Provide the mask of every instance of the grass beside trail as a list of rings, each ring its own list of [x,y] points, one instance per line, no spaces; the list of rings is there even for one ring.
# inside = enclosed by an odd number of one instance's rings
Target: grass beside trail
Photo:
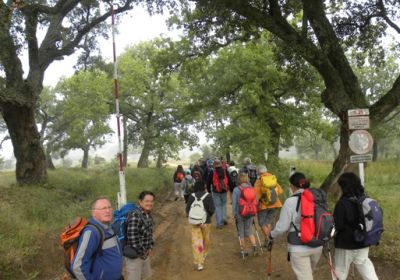
[[[31,186],[19,187],[15,185],[15,173],[0,173],[0,220],[2,221],[0,229],[0,279],[25,279],[54,279],[55,267],[59,267],[58,271],[63,271],[62,256],[62,251],[59,245],[58,235],[62,228],[78,216],[90,217],[89,205],[91,201],[98,196],[104,196],[109,197],[116,207],[116,194],[119,190],[119,184],[118,173],[111,168],[89,170],[75,169],[58,169],[54,171],[49,171],[49,179],[47,184],[43,186]],[[173,169],[139,169],[133,168],[126,171],[126,181],[128,201],[137,201],[138,194],[144,189],[157,191],[164,186],[171,184]]]
[[[15,176],[14,172],[6,173],[0,173],[0,218],[2,222],[0,229],[0,279],[4,280],[29,279],[54,279],[63,272],[62,251],[59,245],[58,235],[62,229],[77,216],[90,216],[89,204],[97,196],[107,196],[115,203],[119,185],[118,174],[111,166],[102,168],[86,170],[78,169],[58,169],[54,171],[49,171],[49,179],[47,184],[43,186],[31,186],[19,187],[15,185]],[[385,232],[380,246],[371,248],[371,255],[381,260],[400,263],[400,216],[397,210],[399,200],[400,178],[397,173],[400,168],[400,162],[382,162],[380,163],[370,163],[366,169],[366,189],[371,196],[379,201],[384,211],[384,220]],[[145,189],[157,191],[164,186],[171,186],[173,169],[141,169],[131,168],[126,171],[126,180],[128,201],[135,201],[139,192]],[[268,167],[271,172],[277,175],[282,186],[287,190],[289,165],[295,165],[298,171],[304,172],[311,180],[313,186],[318,187],[330,171],[332,163],[327,161],[294,161],[290,162],[282,162],[280,168]],[[329,201],[332,206],[335,201]]]

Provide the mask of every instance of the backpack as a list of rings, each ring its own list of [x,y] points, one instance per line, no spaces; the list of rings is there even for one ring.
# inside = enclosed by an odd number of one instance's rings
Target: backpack
[[[239,204],[239,214],[244,217],[255,216],[257,212],[257,207],[256,192],[254,188],[252,187],[248,187],[244,188],[240,186],[239,188],[241,193],[240,195]]]
[[[261,188],[261,192],[262,194],[260,198],[260,201],[267,206],[275,204],[277,200],[277,195],[276,191],[277,179],[275,175],[270,174],[268,175],[262,175],[260,178]]]
[[[100,237],[101,242],[99,244],[96,254],[101,252],[104,240],[104,234],[103,230],[99,226],[94,224],[90,224],[88,220],[84,218],[77,217],[74,222],[65,227],[60,234],[60,243],[64,250],[64,265],[71,278],[76,279],[76,278],[71,268],[71,265],[74,258],[82,231],[85,227],[90,226],[96,229],[99,233],[101,238]],[[65,274],[63,278],[68,278]]]
[[[257,169],[255,165],[247,165],[246,167],[248,176],[251,184],[251,185],[255,186],[254,185],[258,177],[257,173]]]
[[[180,183],[181,182],[183,181],[185,176],[184,174],[180,172],[176,172],[175,177],[175,181]]]
[[[293,222],[292,223],[296,231],[288,233],[288,243],[295,245],[307,245],[311,247],[318,247],[323,245],[333,237],[334,225],[334,219],[331,213],[327,209],[326,194],[323,190],[312,188],[304,190],[302,193],[293,195],[299,197],[296,209],[298,213],[300,209],[301,218],[300,219],[300,229],[297,229]]]
[[[114,220],[111,226],[119,241],[121,249],[122,248],[124,248],[126,243],[127,224],[128,216],[132,213],[138,209],[138,207],[135,203],[129,202],[122,206],[121,209],[114,210]]]
[[[214,169],[213,172],[212,184],[214,187],[217,193],[223,193],[227,191],[228,189],[228,178],[226,174],[226,170],[223,169],[224,175],[223,179],[219,178],[218,173],[216,169]]]
[[[357,207],[358,211],[359,221],[357,228],[354,232],[354,240],[361,243],[366,246],[378,245],[382,234],[384,230],[383,227],[383,211],[376,200],[365,196],[355,199],[355,203],[359,206]]]
[[[234,170],[229,173],[230,177],[231,185],[232,183],[233,188],[237,186],[238,184],[238,172],[235,170]]]
[[[191,194],[195,198],[193,202],[190,207],[189,213],[188,214],[188,218],[189,224],[196,225],[204,224],[206,221],[207,217],[207,213],[204,207],[204,205],[203,200],[207,197],[208,193],[205,193],[200,199],[196,197],[194,193]]]

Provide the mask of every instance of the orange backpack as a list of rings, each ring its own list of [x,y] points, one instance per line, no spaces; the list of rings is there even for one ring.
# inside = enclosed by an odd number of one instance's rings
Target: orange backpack
[[[64,265],[70,276],[74,279],[76,278],[71,269],[71,264],[75,256],[76,251],[80,236],[83,230],[87,226],[91,226],[97,229],[101,237],[101,241],[98,248],[97,252],[101,251],[104,239],[104,233],[102,229],[98,226],[94,224],[90,224],[88,220],[84,218],[77,217],[74,222],[67,226],[63,229],[60,235],[60,243],[64,250]],[[67,275],[64,273],[64,279],[68,279]]]

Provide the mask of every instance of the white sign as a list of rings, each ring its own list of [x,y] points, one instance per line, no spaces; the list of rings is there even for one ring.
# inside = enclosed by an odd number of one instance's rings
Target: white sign
[[[357,129],[369,129],[370,125],[370,123],[369,116],[356,116],[352,117],[348,117],[349,130],[350,129],[354,130]]]
[[[369,132],[365,130],[356,130],[351,133],[349,141],[349,146],[351,150],[352,151],[356,154],[365,154],[371,150],[373,146],[373,139]]]
[[[351,155],[350,158],[350,162],[352,163],[356,163],[367,162],[372,161],[372,154],[364,154],[362,155]]]
[[[354,109],[348,110],[348,114],[349,118],[351,116],[365,116],[369,115],[369,109],[365,108],[366,109]]]

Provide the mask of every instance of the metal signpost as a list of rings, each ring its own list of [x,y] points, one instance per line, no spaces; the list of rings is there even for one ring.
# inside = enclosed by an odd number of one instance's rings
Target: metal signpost
[[[349,129],[353,131],[349,138],[349,146],[351,150],[355,155],[350,155],[350,163],[359,163],[359,174],[362,185],[364,185],[365,180],[364,171],[364,162],[372,161],[372,155],[370,152],[373,147],[373,139],[370,133],[365,129],[369,129],[370,125],[369,118],[369,109],[353,109],[348,111],[348,117]]]

